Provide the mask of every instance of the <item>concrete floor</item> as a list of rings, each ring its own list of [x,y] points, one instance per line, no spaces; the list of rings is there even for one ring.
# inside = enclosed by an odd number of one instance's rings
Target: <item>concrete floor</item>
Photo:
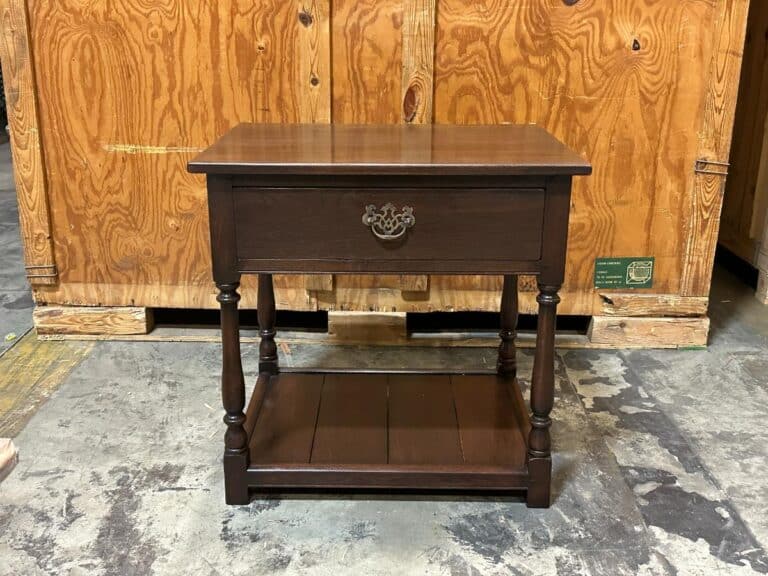
[[[22,250],[20,246],[18,210],[10,161],[10,153],[9,144],[0,145],[0,355],[9,348],[18,338],[31,328],[31,317],[33,305],[29,286],[26,279]]]
[[[304,495],[260,497],[245,507],[225,507],[220,463],[223,431],[218,387],[220,346],[200,343],[96,343],[14,440],[20,451],[20,464],[0,486],[0,574],[195,574],[472,575],[699,575],[768,573],[768,495],[765,482],[768,470],[768,312],[737,279],[718,269],[712,299],[712,341],[707,351],[564,351],[557,355],[557,399],[554,414],[554,505],[549,510],[529,510],[515,497],[336,496]],[[343,349],[304,345],[282,349],[284,364],[338,367],[352,362],[385,367],[409,366],[475,368],[494,364],[495,350]],[[6,162],[0,161],[0,321],[0,335],[25,333],[31,326],[31,301],[23,277],[15,207]],[[253,347],[246,350],[245,366],[252,382],[257,359]],[[530,372],[531,354],[521,353],[522,375]]]

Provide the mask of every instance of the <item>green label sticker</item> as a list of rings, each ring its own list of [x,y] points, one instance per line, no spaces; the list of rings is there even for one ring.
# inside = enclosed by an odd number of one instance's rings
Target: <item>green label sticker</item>
[[[595,263],[594,284],[596,288],[608,288],[612,289],[621,288],[652,288],[653,280],[655,257],[628,257],[626,258],[596,258]]]

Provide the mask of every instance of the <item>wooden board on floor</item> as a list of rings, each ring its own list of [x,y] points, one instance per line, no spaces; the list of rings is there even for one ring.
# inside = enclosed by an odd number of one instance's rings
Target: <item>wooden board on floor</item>
[[[643,346],[648,347],[703,347],[707,345],[710,321],[708,317],[696,318],[653,318],[631,317],[596,317],[592,319],[588,334],[590,341],[597,345],[602,344],[618,348]]]
[[[601,292],[600,296],[603,301],[601,315],[616,316],[643,316],[647,317],[656,316],[684,317],[688,316],[701,317],[707,314],[709,302],[709,297],[683,297],[672,294],[667,295],[661,294],[650,294]]]
[[[44,335],[61,334],[77,334],[86,335],[90,334],[105,335],[137,335],[146,334],[152,330],[153,324],[153,315],[151,309],[135,307],[87,307],[37,306],[33,313],[33,321],[38,334]]]
[[[41,341],[36,338],[34,332],[30,332],[0,357],[0,437],[15,437],[27,421],[64,380],[71,371],[89,354],[93,347],[92,343],[59,342]]]

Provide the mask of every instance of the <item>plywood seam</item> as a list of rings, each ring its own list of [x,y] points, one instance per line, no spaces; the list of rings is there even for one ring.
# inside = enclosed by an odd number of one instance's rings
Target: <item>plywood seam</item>
[[[31,285],[54,285],[58,278],[54,249],[44,150],[41,144],[40,116],[35,62],[31,36],[29,13],[26,0],[5,0],[2,10],[4,30],[2,55],[8,119],[13,157],[19,215],[22,231],[25,263],[27,270],[51,269],[49,274],[26,274]],[[18,109],[28,103],[28,118],[18,116]],[[15,45],[11,51],[6,48],[6,42]],[[22,148],[22,142],[26,142],[27,148]],[[24,173],[25,168],[30,170],[29,174]],[[38,242],[42,235],[44,242]]]

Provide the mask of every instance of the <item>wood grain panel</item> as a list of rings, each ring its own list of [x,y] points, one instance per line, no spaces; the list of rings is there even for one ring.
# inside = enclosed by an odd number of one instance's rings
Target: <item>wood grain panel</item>
[[[704,87],[705,101],[700,117],[701,124],[698,130],[698,147],[697,158],[713,161],[727,162],[729,158],[745,35],[749,0],[720,1],[716,7],[713,49],[709,55],[708,68]],[[683,209],[683,228],[685,232],[685,243],[683,248],[680,294],[686,296],[704,296],[709,293],[721,212],[724,177],[715,175],[698,174],[694,177],[692,188],[686,196],[687,208]]]
[[[702,77],[709,63],[714,6],[706,2],[665,2],[622,0],[577,3],[444,0],[439,3],[435,91],[435,117],[437,122],[479,123],[534,122],[542,125],[594,163],[594,176],[576,180],[572,205],[569,256],[565,285],[581,293],[593,293],[592,276],[595,258],[608,255],[648,254],[660,258],[653,289],[665,294],[679,291],[682,212],[682,192],[691,173],[695,154],[695,139],[704,94]]]
[[[430,278],[429,292],[403,292],[397,276],[356,276],[340,275],[335,278],[333,291],[308,292],[305,286],[295,287],[294,277],[275,275],[275,300],[279,309],[305,311],[326,310],[392,312],[465,311],[498,311],[500,292],[491,285],[496,276],[476,276],[462,277],[438,276]],[[125,301],[137,306],[154,307],[218,309],[214,284],[205,282],[199,285],[121,284],[98,283],[76,284],[65,284],[51,290],[38,287],[34,290],[35,298],[39,305],[54,304],[77,306],[99,305],[104,306],[121,306]],[[564,290],[560,292],[562,302],[557,309],[564,314],[584,314],[583,310],[599,309],[603,302],[597,293]],[[240,308],[255,309],[257,301],[256,277],[248,275],[242,278]],[[520,313],[531,314],[537,310],[534,292],[525,292],[520,295]]]
[[[298,114],[300,122],[317,123],[329,123],[331,119],[330,29],[330,11],[329,0],[314,0],[309,3],[304,0],[294,0],[294,5],[297,12],[300,25],[298,34],[299,86],[299,99]]]
[[[273,0],[245,3],[227,0],[214,3],[166,1],[151,4],[135,1],[112,4],[29,0],[31,35],[38,72],[42,142],[48,153],[47,175],[50,186],[53,231],[62,280],[61,290],[48,291],[42,298],[47,301],[66,299],[67,288],[79,285],[115,286],[127,297],[122,303],[148,299],[135,287],[150,286],[158,306],[173,299],[173,292],[211,286],[204,178],[187,174],[185,166],[191,156],[241,121],[284,122],[330,119],[330,61],[328,1],[317,0],[308,7],[312,23],[307,27],[299,20],[306,15],[299,2]]]
[[[59,286],[36,286],[37,302],[95,305],[213,307],[203,178],[185,173],[186,160],[240,121],[326,121],[332,110],[335,122],[402,122],[405,71],[421,61],[406,44],[413,38],[426,52],[428,28],[418,27],[431,7],[429,0],[339,0],[234,2],[126,1],[117,3],[27,0],[29,48],[19,43],[19,11],[23,0],[6,0],[3,24],[6,77],[32,70],[26,54],[34,54],[34,75],[18,104],[27,109],[37,88],[37,124],[29,114],[22,133],[30,143],[13,142],[14,153],[33,148],[36,127],[46,162],[31,170],[34,191],[47,183],[56,262],[61,272]],[[463,123],[538,122],[595,163],[595,175],[575,182],[563,313],[600,314],[603,302],[592,286],[593,260],[600,256],[655,255],[657,264],[654,294],[706,296],[722,182],[699,177],[694,188],[693,163],[698,156],[727,159],[747,0],[638,0],[507,2],[496,0],[436,0],[434,120]],[[362,278],[337,277],[334,290],[308,293],[299,279],[277,286],[278,305],[287,308],[407,310],[493,309],[499,300],[494,278],[430,278],[427,292],[402,294],[395,279],[386,289],[366,285]],[[255,290],[247,279],[243,304],[255,306]],[[528,293],[520,299],[523,312],[535,309]],[[426,34],[409,37],[414,24]],[[37,207],[21,213],[43,214]]]
[[[402,120],[408,123],[428,123],[432,122],[433,106],[435,12],[436,0],[403,0],[404,14],[402,37],[403,50],[402,79]]]
[[[333,39],[332,62],[333,69],[332,116],[334,123],[399,123],[401,118],[402,48],[403,0],[333,0],[331,22]]]
[[[55,285],[57,278],[57,270],[54,256],[43,149],[40,143],[40,126],[38,104],[38,94],[34,74],[35,63],[32,58],[30,31],[25,0],[5,0],[0,7],[0,22],[2,37],[0,49],[13,161],[25,262],[30,283],[34,285]]]

